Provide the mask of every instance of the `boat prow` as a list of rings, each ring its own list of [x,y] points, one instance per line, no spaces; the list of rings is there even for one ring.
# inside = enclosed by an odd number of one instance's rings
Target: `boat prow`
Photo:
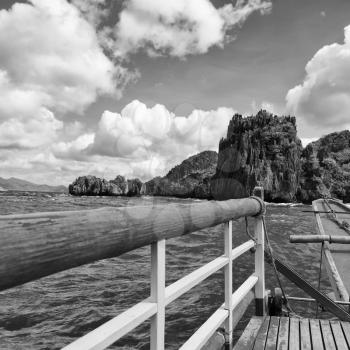
[[[325,239],[323,249],[323,256],[328,275],[337,300],[349,301],[350,287],[350,244],[346,244],[332,243],[332,237],[339,241],[341,237],[350,237],[350,208],[338,200],[330,199],[316,199],[312,204],[316,221],[316,227],[318,234],[330,236],[330,241]]]

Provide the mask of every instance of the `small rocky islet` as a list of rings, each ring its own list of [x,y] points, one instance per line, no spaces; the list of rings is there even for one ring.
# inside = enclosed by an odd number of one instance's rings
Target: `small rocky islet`
[[[108,181],[94,176],[83,176],[76,179],[69,187],[69,193],[73,195],[111,195],[134,196],[140,195],[169,196],[185,198],[214,199],[220,200],[232,198],[241,198],[251,195],[253,188],[258,185],[264,187],[266,202],[298,202],[309,203],[313,200],[322,197],[334,197],[350,203],[350,131],[346,130],[329,134],[303,148],[300,140],[297,136],[296,119],[290,116],[275,116],[263,110],[256,115],[244,118],[240,114],[235,114],[229,124],[226,137],[220,140],[218,153],[214,151],[205,151],[188,158],[172,169],[163,177],[157,177],[143,183],[138,179],[127,179],[119,175],[113,180]]]

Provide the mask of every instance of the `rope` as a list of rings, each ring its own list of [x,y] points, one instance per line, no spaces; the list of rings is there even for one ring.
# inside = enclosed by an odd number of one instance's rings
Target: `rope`
[[[350,234],[350,226],[348,222],[344,220],[342,221],[338,220],[337,216],[335,212],[329,203],[327,198],[324,198],[324,200],[330,211],[332,215],[333,220],[338,224],[338,226],[344,230],[349,234]]]
[[[246,233],[249,238],[254,241],[254,242],[256,246],[256,240],[254,236],[253,237],[249,231],[248,224],[248,219],[245,215],[245,225]]]
[[[287,309],[288,313],[289,314],[293,314],[293,316],[297,316],[293,310],[290,305],[286,294],[281,281],[275,264],[275,260],[273,254],[272,246],[271,246],[269,238],[266,227],[265,218],[266,217],[262,216],[263,225],[267,246],[269,251],[269,255],[270,255],[273,268],[277,281],[282,292],[283,298],[283,302]]]
[[[323,253],[322,255],[323,251],[324,243],[323,241],[321,246],[320,261],[319,269],[318,284],[318,290],[320,291],[321,280],[322,270],[322,263]],[[316,301],[316,318],[318,318],[318,315],[319,305]]]

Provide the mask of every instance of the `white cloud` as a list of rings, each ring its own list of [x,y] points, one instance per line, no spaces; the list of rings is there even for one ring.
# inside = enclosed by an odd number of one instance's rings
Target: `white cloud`
[[[345,39],[343,44],[334,43],[325,46],[318,51],[306,66],[306,76],[302,84],[296,86],[292,89],[288,91],[286,98],[288,111],[296,115],[300,120],[303,126],[302,130],[307,137],[319,136],[332,130],[350,128],[350,26],[345,27]]]
[[[117,56],[123,57],[144,48],[149,55],[168,54],[172,56],[182,57],[189,55],[206,53],[213,46],[222,47],[225,42],[227,31],[241,25],[252,12],[259,11],[263,14],[268,13],[272,6],[269,0],[238,0],[235,6],[228,4],[216,9],[210,0],[173,0],[169,1],[157,0],[129,0],[120,14],[120,18],[115,30],[116,41],[115,50]]]
[[[261,104],[261,109],[265,110],[273,114],[276,114],[276,109],[274,104],[267,101],[263,101]]]
[[[41,109],[38,114],[29,119],[21,121],[15,118],[12,118],[0,123],[0,148],[22,148],[26,149],[40,147],[56,140],[58,130],[62,129],[63,123],[55,118],[52,112],[45,109]]]
[[[95,136],[92,132],[92,134],[83,134],[78,137],[73,141],[65,142],[62,141],[54,144],[52,147],[53,152],[56,157],[64,159],[65,158],[79,160],[87,160],[87,156],[85,151],[94,141]]]
[[[21,152],[13,149],[4,149],[0,154],[0,161],[1,177],[16,177],[25,178],[26,180],[41,184],[45,183],[49,184],[58,185],[62,184],[67,185],[72,182],[75,178],[82,175],[91,174],[109,179],[113,178],[118,174],[126,174],[132,176],[133,171],[128,161],[122,160],[111,162],[111,158],[96,156],[92,159],[85,160],[63,159],[58,158],[46,147],[42,147],[38,152],[38,149],[21,150]]]
[[[284,114],[285,110],[284,112],[285,107],[281,108],[282,107],[278,105],[269,101],[261,101],[261,103],[259,105],[254,99],[251,103],[251,110],[250,110],[245,113],[242,114],[245,115],[254,115],[260,110],[266,110],[266,111],[275,115]]]
[[[219,140],[226,132],[228,122],[234,112],[231,108],[220,108],[210,111],[194,110],[186,117],[175,114],[162,105],[148,107],[137,100],[129,104],[119,113],[104,111],[95,130],[87,129],[83,121],[83,111],[102,95],[120,97],[126,85],[139,77],[139,73],[123,66],[130,58],[131,54],[143,49],[150,55],[166,54],[182,58],[189,55],[206,53],[213,46],[221,47],[233,37],[229,31],[238,27],[256,10],[265,15],[271,8],[271,0],[238,0],[235,6],[230,4],[217,8],[208,0],[147,0],[130,0],[122,5],[120,16],[116,16],[116,24],[109,26],[111,13],[107,13],[108,0],[49,0],[29,0],[25,3],[16,3],[8,10],[0,10],[0,167],[2,176],[16,176],[26,169],[26,177],[31,181],[53,183],[69,183],[75,176],[91,173],[109,178],[119,174],[147,179],[165,172],[188,156],[206,149],[217,149]],[[72,115],[80,114],[79,121],[67,120]]]
[[[0,112],[19,115],[23,114],[29,105],[29,114],[43,107],[57,111],[64,112],[70,111],[81,112],[90,104],[95,101],[99,94],[109,94],[116,93],[114,75],[120,75],[122,81],[126,72],[123,68],[114,66],[112,62],[103,52],[99,44],[95,29],[83,18],[75,7],[64,0],[31,0],[30,4],[22,3],[15,3],[10,10],[0,10],[0,89],[2,96],[6,96],[7,100],[0,104]]]
[[[178,116],[167,110],[165,106],[158,104],[150,108],[135,99],[125,107],[120,114],[106,111],[102,115],[94,135],[84,135],[71,142],[61,142],[54,147],[54,152],[57,157],[69,159],[87,159],[88,154],[91,161],[96,162],[96,157],[113,157],[113,162],[128,162],[130,175],[147,179],[156,175],[161,175],[190,155],[209,149],[217,151],[220,138],[226,135],[228,123],[235,111],[231,108],[222,107],[211,111],[193,110],[188,117]]]
[[[319,139],[317,137],[315,138],[301,138],[302,146],[305,147],[310,143],[315,141]]]
[[[108,15],[108,10],[106,7],[106,0],[72,0],[71,2],[80,10],[86,19],[96,27],[98,27],[106,16]]]

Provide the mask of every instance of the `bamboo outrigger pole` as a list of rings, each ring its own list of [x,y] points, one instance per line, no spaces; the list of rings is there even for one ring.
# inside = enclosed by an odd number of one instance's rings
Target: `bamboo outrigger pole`
[[[186,204],[175,203],[164,205],[157,204],[146,206],[117,208],[113,207],[89,210],[8,215],[0,215],[0,291],[12,287],[61,271],[99,260],[118,256],[124,253],[150,244],[159,240],[176,237],[242,217],[259,215],[264,209],[264,203],[258,198],[234,199],[220,202],[214,201]]]
[[[290,238],[290,242],[293,243],[321,243],[325,242],[343,244],[350,244],[350,236],[329,235],[291,235]]]

